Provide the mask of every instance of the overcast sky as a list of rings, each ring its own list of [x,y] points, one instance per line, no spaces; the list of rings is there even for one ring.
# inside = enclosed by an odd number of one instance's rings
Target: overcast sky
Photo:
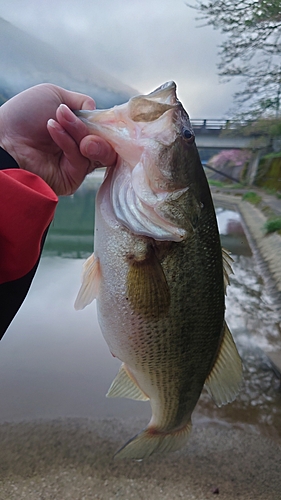
[[[210,27],[198,27],[202,22],[196,20],[196,12],[186,6],[185,0],[0,0],[0,16],[18,27],[66,52],[73,63],[80,58],[87,58],[89,65],[94,64],[142,93],[148,93],[166,81],[173,80],[178,84],[178,95],[192,118],[224,118],[233,104],[232,97],[235,90],[235,82],[221,84],[217,75],[218,51],[222,35]]]

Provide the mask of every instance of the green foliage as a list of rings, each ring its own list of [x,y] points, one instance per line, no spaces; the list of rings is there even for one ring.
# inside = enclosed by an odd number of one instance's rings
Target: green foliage
[[[241,183],[232,183],[234,184],[229,184],[227,187],[232,190],[235,190],[245,188],[245,184]]]
[[[250,27],[254,26],[258,24],[279,21],[281,18],[281,5],[280,1],[272,0],[271,1],[265,0],[260,0],[253,4],[253,15],[252,20],[249,20],[246,24]]]
[[[248,191],[250,192],[245,193],[242,198],[245,201],[247,201],[255,205],[259,204],[262,200],[262,197],[257,194],[257,193],[253,191]]]
[[[273,153],[269,153],[263,156],[262,159],[268,159],[281,158],[281,152],[271,152]]]
[[[279,197],[279,193],[275,190],[277,189],[271,188],[269,188],[265,187],[264,190],[267,194],[274,196],[278,197],[277,198]]]
[[[245,136],[258,136],[277,137],[281,136],[281,119],[272,118],[266,117],[268,118],[260,118],[253,120],[249,120],[243,123],[237,121],[236,131]]]
[[[279,232],[281,231],[281,217],[276,216],[268,219],[264,225],[264,230],[265,228],[266,233]]]
[[[261,159],[259,163],[258,170],[255,182],[256,185],[261,187],[275,190],[281,192],[281,153],[277,154],[267,155]]]
[[[209,179],[208,181],[211,186],[222,187],[226,186],[225,185],[223,182],[215,180]]]

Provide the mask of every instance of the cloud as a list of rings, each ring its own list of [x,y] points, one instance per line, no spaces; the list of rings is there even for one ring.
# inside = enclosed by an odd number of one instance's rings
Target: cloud
[[[0,4],[0,15],[20,28],[55,46],[65,53],[65,57],[70,58],[72,64],[78,66],[81,59],[87,60],[87,64],[99,67],[127,84],[145,93],[150,91],[166,81],[173,80],[177,82],[179,95],[191,117],[222,117],[231,106],[234,84],[220,85],[217,76],[218,46],[221,39],[220,34],[209,27],[199,28],[195,12],[186,6],[184,0],[96,0],[49,0],[45,2],[34,0],[11,0]]]

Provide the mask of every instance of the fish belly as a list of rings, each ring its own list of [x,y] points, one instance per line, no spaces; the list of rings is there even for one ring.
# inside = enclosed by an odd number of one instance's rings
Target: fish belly
[[[98,318],[102,332],[112,354],[121,360],[139,388],[150,400],[152,411],[152,418],[148,427],[150,434],[160,433],[173,436],[173,445],[165,443],[168,449],[177,449],[175,434],[179,436],[178,440],[184,443],[183,434],[187,435],[190,429],[190,418],[202,390],[205,380],[209,373],[221,339],[224,311],[223,286],[215,282],[215,277],[208,279],[206,270],[199,269],[205,258],[191,258],[197,255],[200,242],[193,241],[183,244],[173,243],[161,260],[161,265],[165,274],[170,294],[170,303],[168,309],[157,318],[133,310],[128,297],[128,274],[131,266],[128,256],[135,245],[136,237],[118,223],[106,205],[106,190],[105,197],[98,205],[96,211],[96,225],[95,254],[99,258],[101,270],[101,280],[97,303]]]

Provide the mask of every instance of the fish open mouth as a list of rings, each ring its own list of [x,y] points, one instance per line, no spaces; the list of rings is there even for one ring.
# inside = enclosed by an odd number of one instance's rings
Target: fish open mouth
[[[89,127],[90,131],[105,138],[111,143],[112,141],[112,133],[113,129],[124,128],[124,125],[128,126],[128,120],[136,123],[141,122],[145,123],[154,122],[164,115],[168,111],[175,108],[180,105],[176,93],[176,82],[170,81],[159,87],[148,95],[139,95],[132,97],[126,104],[115,106],[110,109],[98,109],[89,111],[85,110],[76,111],[75,114]],[[110,137],[106,131],[111,131]]]

